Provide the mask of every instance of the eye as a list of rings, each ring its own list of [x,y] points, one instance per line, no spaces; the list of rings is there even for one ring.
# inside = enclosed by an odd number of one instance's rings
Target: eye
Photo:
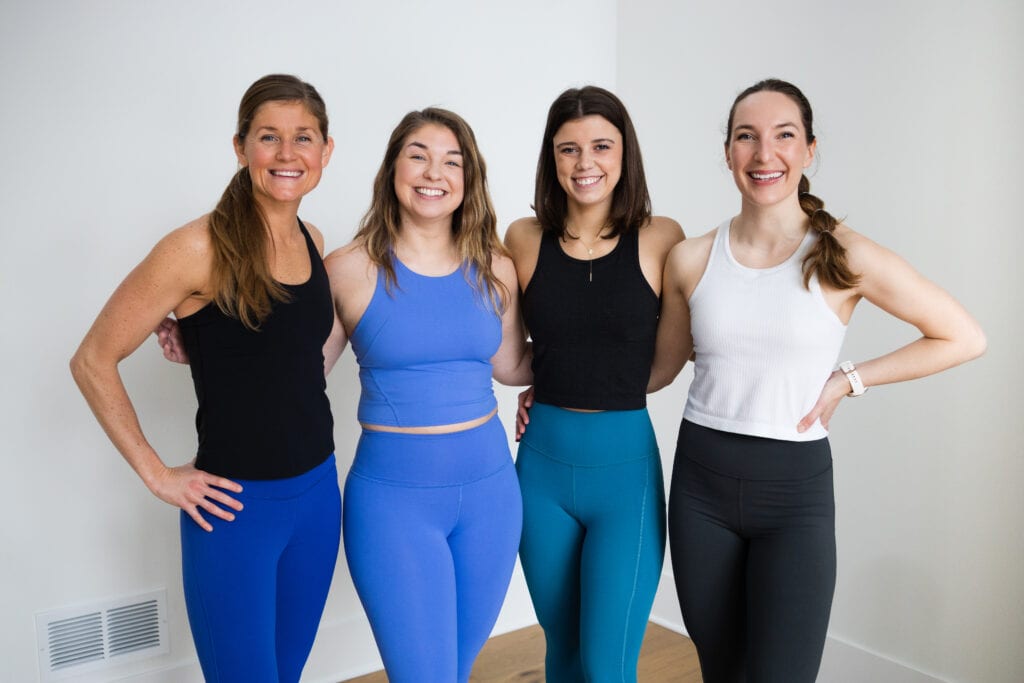
[[[409,158],[415,160],[425,160],[425,155],[418,153],[413,153],[409,154]]]
[[[611,149],[610,145],[606,143],[600,143],[596,145],[595,146],[595,151],[606,151]]]
[[[793,132],[789,131],[784,131],[780,133],[779,137],[783,139],[788,139],[795,138],[795,134]]]
[[[572,155],[578,153],[578,147],[571,145],[565,145],[558,149],[559,153],[566,155]]]
[[[305,143],[309,143],[313,142],[312,137],[307,135],[301,135],[296,138],[296,142]]]
[[[740,141],[744,141],[751,140],[754,138],[750,133],[744,132],[743,133],[739,133],[735,135],[735,140]]]
[[[461,164],[457,161],[453,160],[446,161],[446,165],[456,168],[461,168]]]
[[[268,133],[263,135],[259,138],[261,142],[268,143],[272,143],[277,141],[277,136]]]

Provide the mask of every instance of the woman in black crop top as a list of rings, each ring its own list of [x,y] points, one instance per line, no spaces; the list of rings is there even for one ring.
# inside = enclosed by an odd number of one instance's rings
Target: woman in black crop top
[[[520,555],[533,602],[546,638],[546,676],[553,681],[635,681],[640,647],[660,575],[665,541],[665,501],[660,459],[646,408],[646,391],[654,351],[663,263],[670,248],[684,237],[680,226],[671,219],[652,215],[638,142],[626,109],[614,94],[595,86],[563,92],[551,106],[540,152],[534,203],[536,216],[514,221],[505,235],[523,293],[523,314],[533,341],[534,395],[516,460],[524,502],[524,524]]]
[[[70,363],[75,380],[110,439],[156,497],[180,509],[183,571],[189,620],[205,678],[220,681],[297,681],[313,642],[336,561],[340,532],[340,498],[333,454],[332,418],[325,393],[323,348],[335,325],[330,290],[322,260],[323,238],[315,228],[298,220],[297,212],[303,196],[316,187],[333,150],[324,103],[314,88],[293,76],[273,75],[258,79],[242,97],[234,146],[239,168],[214,211],[166,235],[114,292]],[[172,310],[180,322],[199,400],[197,460],[175,467],[166,465],[144,436],[116,367]]]

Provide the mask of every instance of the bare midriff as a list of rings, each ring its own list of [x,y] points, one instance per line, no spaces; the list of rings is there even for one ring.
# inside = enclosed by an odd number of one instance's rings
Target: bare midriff
[[[495,408],[484,416],[470,420],[453,424],[412,427],[405,427],[360,423],[364,429],[372,431],[411,434],[443,434],[459,432],[475,428],[484,424],[492,418],[497,412],[497,408]]]

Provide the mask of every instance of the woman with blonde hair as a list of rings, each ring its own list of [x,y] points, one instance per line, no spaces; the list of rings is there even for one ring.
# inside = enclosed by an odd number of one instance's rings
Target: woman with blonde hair
[[[530,382],[529,358],[519,317],[515,271],[497,236],[495,215],[487,189],[485,165],[470,127],[457,115],[435,107],[408,113],[393,131],[375,181],[372,203],[353,242],[325,259],[345,337],[350,339],[360,367],[361,397],[357,413],[363,430],[344,494],[344,544],[350,572],[370,622],[391,683],[468,682],[473,662],[490,633],[504,599],[518,548],[521,524],[520,493],[505,433],[498,418],[491,376],[503,383],[521,385]]]

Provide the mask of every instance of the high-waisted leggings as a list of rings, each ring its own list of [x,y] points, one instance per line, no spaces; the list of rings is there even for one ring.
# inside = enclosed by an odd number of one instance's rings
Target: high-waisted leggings
[[[805,442],[782,441],[713,430],[684,420],[680,428],[670,494],[669,527],[675,581],[686,628],[697,649],[705,683],[759,682],[812,683],[816,678],[823,650],[836,578],[834,507],[831,454],[827,439]]]
[[[641,644],[661,572],[665,540],[665,500],[660,458],[647,410],[582,413],[537,403],[530,409],[530,421],[518,450],[517,463],[524,504],[524,524],[520,555],[531,597],[546,639],[546,680],[560,683],[591,682],[635,682]]]
[[[244,491],[230,494],[245,506],[231,523],[206,515],[214,531],[204,531],[183,511],[180,519],[184,589],[189,622],[205,680],[209,683],[297,683],[314,641],[336,562],[340,542],[341,508],[335,459],[332,454],[325,462],[300,476],[274,480],[238,480]]]
[[[351,577],[367,613],[390,683],[463,683],[468,681],[473,662],[490,634],[503,602],[514,566],[522,522],[522,503],[506,435],[497,416],[480,427],[450,434],[414,435],[364,430],[344,490],[344,544]]]

